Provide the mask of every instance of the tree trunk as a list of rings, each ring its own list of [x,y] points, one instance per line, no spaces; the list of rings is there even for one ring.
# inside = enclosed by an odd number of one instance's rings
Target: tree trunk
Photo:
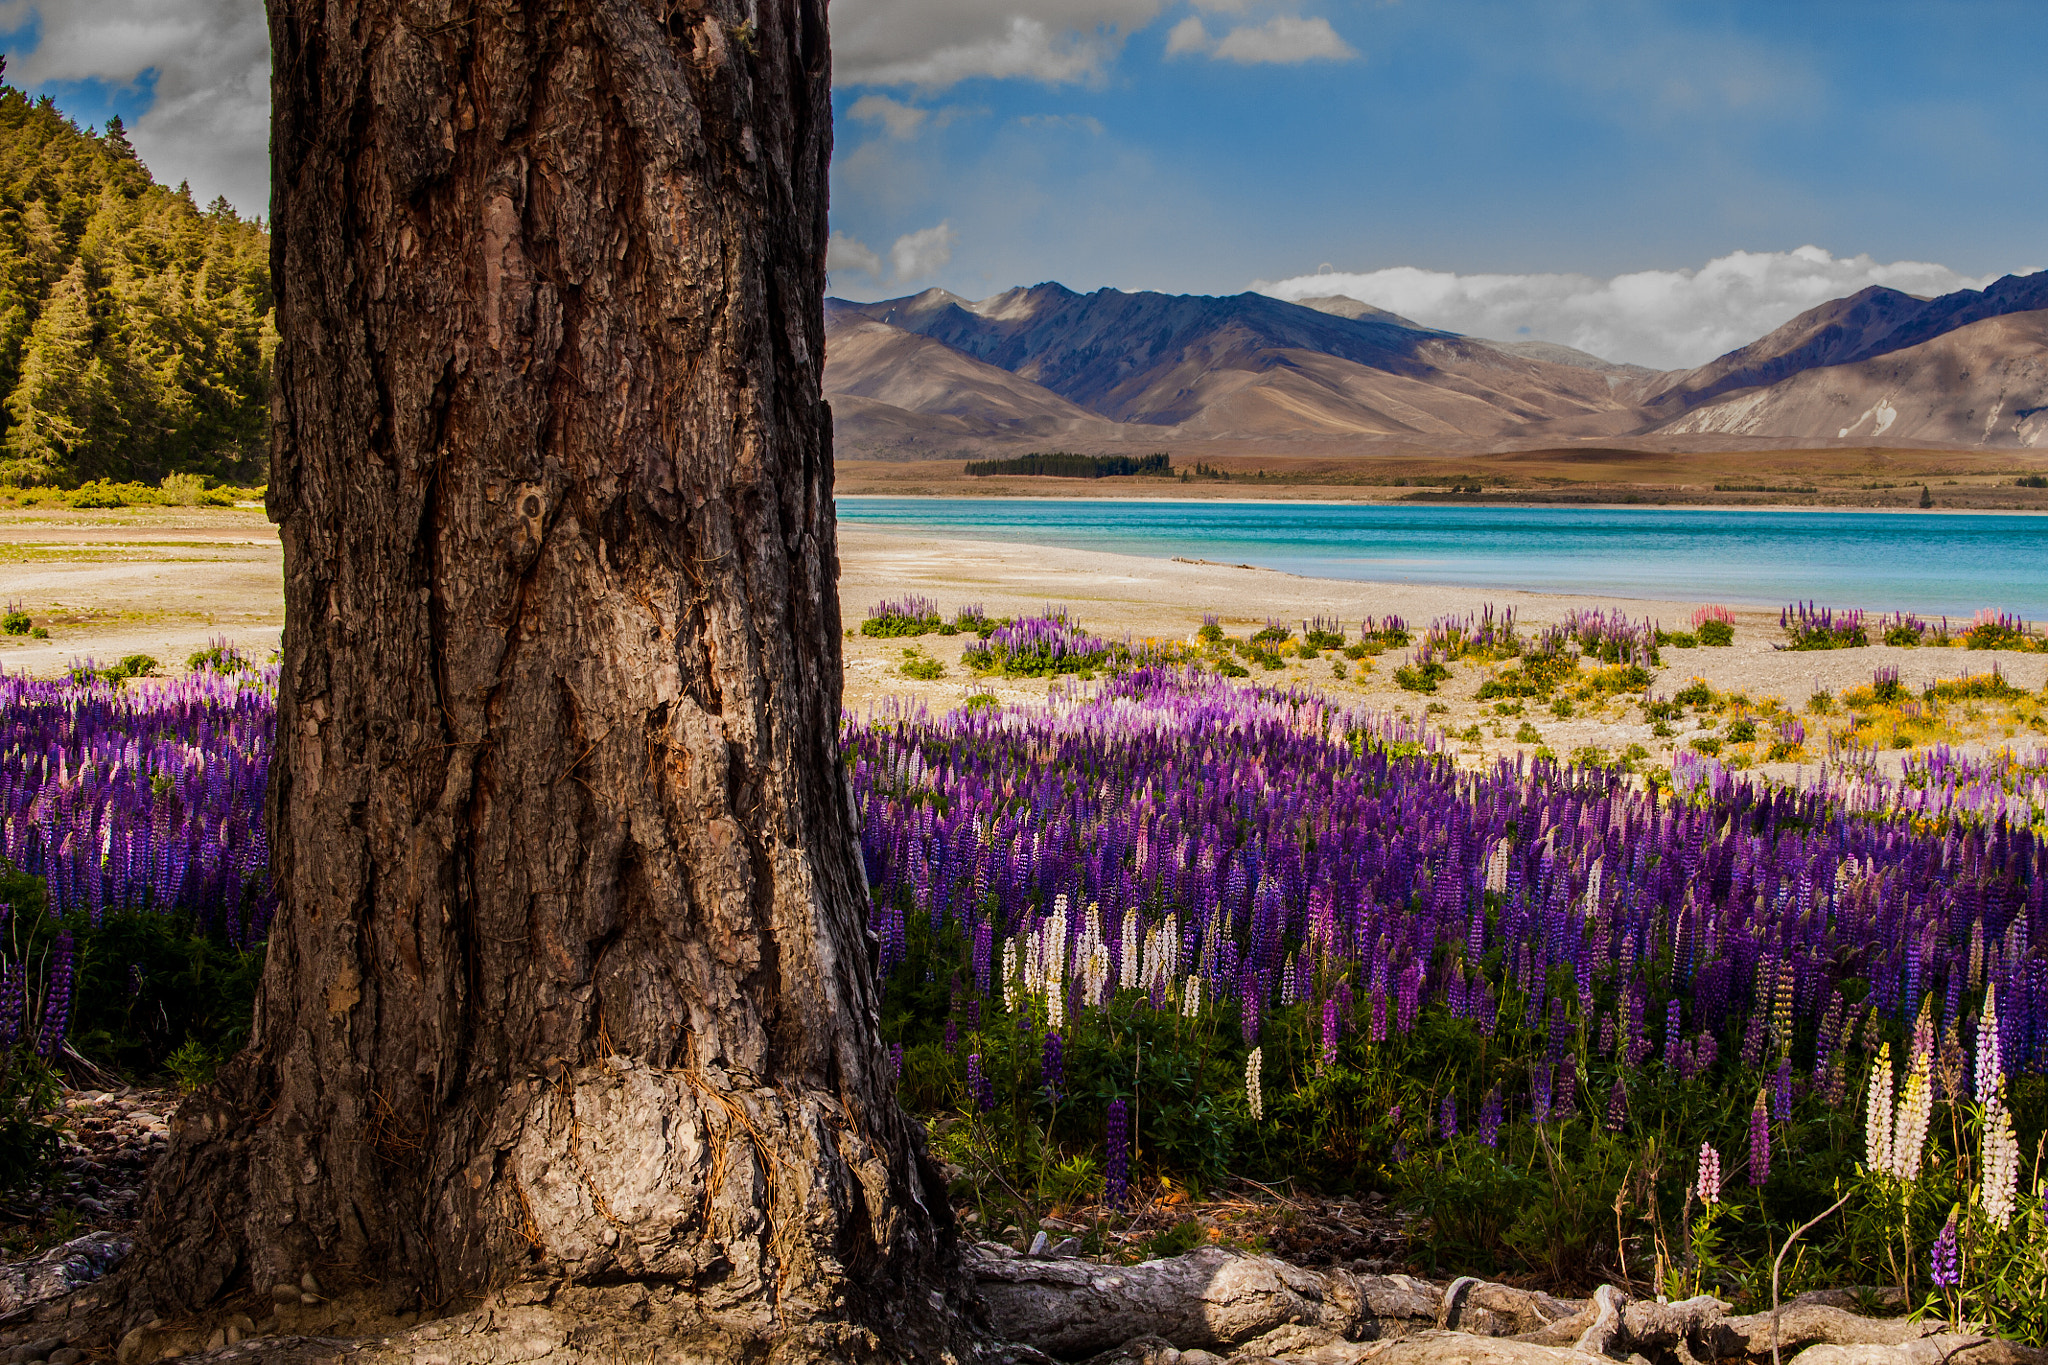
[[[273,236],[280,333],[270,507],[283,529],[287,611],[269,829],[280,900],[253,1041],[217,1088],[189,1102],[156,1186],[137,1303],[189,1309],[316,1274],[325,1287],[393,1285],[392,1306],[446,1304],[525,1276],[672,1286],[730,1338],[931,1355],[952,1331],[942,1297],[959,1293],[949,1213],[883,1063],[851,792],[839,760],[840,653],[829,414],[819,392],[830,109],[825,0],[269,1],[274,58]]]

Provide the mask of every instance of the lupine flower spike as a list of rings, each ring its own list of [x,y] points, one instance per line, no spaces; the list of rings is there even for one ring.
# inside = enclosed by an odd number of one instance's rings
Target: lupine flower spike
[[[1930,1259],[1931,1280],[1936,1287],[1953,1290],[1960,1285],[1960,1261],[1955,1212],[1952,1210],[1932,1248]]]
[[[1722,1179],[1721,1161],[1717,1150],[1709,1143],[1703,1143],[1700,1148],[1696,1189],[1700,1200],[1710,1207],[1720,1202]]]

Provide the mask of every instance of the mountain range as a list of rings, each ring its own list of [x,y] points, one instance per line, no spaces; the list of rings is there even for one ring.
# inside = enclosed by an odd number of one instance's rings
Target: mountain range
[[[941,290],[867,304],[828,299],[826,385],[844,458],[947,457],[1021,445],[1078,450],[1250,441],[1283,450],[1389,443],[1452,448],[1631,437],[1674,448],[1752,443],[2048,448],[2048,271],[1930,299],[1876,286],[1814,308],[1754,342],[1695,369],[1665,372],[1613,362],[1553,342],[1497,342],[1436,329],[1342,295],[1291,303],[1256,293],[1220,297],[1098,291],[1083,295],[1051,282],[971,302]]]

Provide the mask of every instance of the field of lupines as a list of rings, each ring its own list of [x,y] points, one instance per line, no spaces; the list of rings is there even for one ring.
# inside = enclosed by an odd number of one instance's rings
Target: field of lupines
[[[1787,1285],[1900,1284],[2005,1321],[2048,1306],[2039,1154],[2048,1105],[2048,962],[2041,954],[2047,761],[1923,751],[1891,782],[1845,761],[1827,784],[1799,792],[1752,782],[1702,754],[1681,750],[1662,790],[1610,769],[1524,761],[1461,772],[1412,721],[1340,709],[1322,696],[1230,685],[1231,660],[1322,649],[1360,664],[1419,635],[1437,655],[1633,676],[1671,639],[1653,625],[1589,613],[1523,641],[1505,612],[1430,625],[1367,620],[1352,644],[1334,619],[1268,627],[1234,643],[1211,621],[1192,642],[1103,641],[1061,612],[1008,622],[911,599],[875,634],[974,633],[987,670],[1111,677],[1038,706],[892,714],[847,726],[892,1043],[905,1090],[990,1228],[1083,1209],[1109,1220],[1170,1188],[1217,1188],[1240,1176],[1322,1192],[1382,1190],[1423,1211],[1414,1254],[1437,1269],[1535,1273],[1560,1284],[1615,1277],[1680,1293],[1705,1285],[1755,1303],[1785,1231],[1849,1195],[1787,1264]],[[270,912],[259,823],[275,679],[248,671],[118,685],[88,669],[61,683],[0,678],[0,839],[12,864],[0,1017],[17,1055],[54,1055],[68,1027],[89,1055],[137,1068],[203,1068],[235,1039]]]
[[[940,1119],[937,1142],[996,1225],[1182,1184],[1246,1176],[1318,1190],[1391,1190],[1430,1215],[1421,1251],[1444,1268],[1534,1271],[1564,1282],[1619,1275],[1677,1292],[1705,1284],[1755,1303],[1784,1234],[1846,1193],[1850,1203],[1787,1264],[1790,1284],[1904,1284],[1916,1297],[1930,1291],[1928,1251],[1955,1213],[1973,1312],[2011,1317],[1998,1303],[2048,1304],[2037,1176],[2048,1091],[2048,963],[2037,950],[2048,866],[2041,833],[1981,793],[2032,778],[1929,760],[1921,785],[1783,790],[1741,780],[1696,755],[1662,798],[1609,771],[1511,763],[1461,773],[1405,722],[1334,710],[1325,698],[1238,687],[1196,670],[1150,669],[1042,707],[885,716],[848,735],[893,1039],[911,1105]],[[1890,1081],[1893,1051],[1904,1061],[1918,1141],[1910,1176],[1876,1158],[1866,1100]]]
[[[215,649],[209,659],[230,669],[201,668],[178,680],[111,681],[89,663],[52,682],[0,674],[0,851],[8,875],[0,896],[0,1045],[22,1048],[47,1061],[75,1042],[98,1063],[153,1071],[168,1064],[200,1074],[245,1032],[261,945],[274,909],[261,816],[275,721],[275,670],[249,671],[232,652]]]

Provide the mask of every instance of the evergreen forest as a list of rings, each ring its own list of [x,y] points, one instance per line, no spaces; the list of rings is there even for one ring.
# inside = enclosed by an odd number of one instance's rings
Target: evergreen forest
[[[173,473],[247,483],[262,482],[274,333],[268,235],[261,222],[243,220],[223,197],[201,210],[185,184],[173,190],[155,182],[115,118],[99,133],[80,128],[52,103],[0,82],[0,404],[0,485],[72,487],[91,480],[154,483]]]

